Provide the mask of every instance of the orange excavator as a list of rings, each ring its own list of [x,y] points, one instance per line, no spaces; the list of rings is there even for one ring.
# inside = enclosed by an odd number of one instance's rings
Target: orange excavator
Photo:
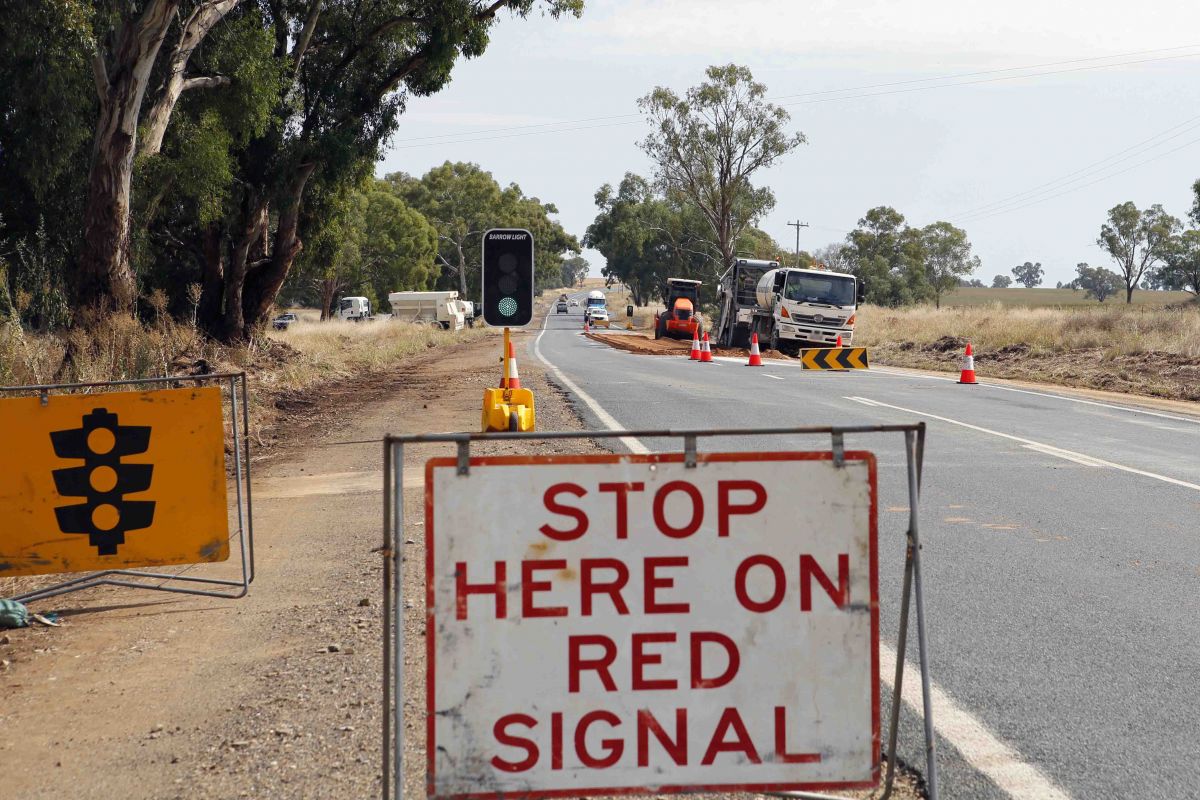
[[[702,321],[698,311],[699,305],[698,291],[701,281],[678,278],[667,278],[665,290],[665,310],[656,314],[654,332],[655,340],[666,337],[691,341],[701,329]]]

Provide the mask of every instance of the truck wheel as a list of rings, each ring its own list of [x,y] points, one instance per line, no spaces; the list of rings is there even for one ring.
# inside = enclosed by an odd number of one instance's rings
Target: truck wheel
[[[519,421],[519,417],[518,412],[514,411],[509,414],[508,432],[519,432],[520,428]]]
[[[770,350],[777,352],[780,352],[780,344],[777,329],[773,329],[770,335],[768,345]]]

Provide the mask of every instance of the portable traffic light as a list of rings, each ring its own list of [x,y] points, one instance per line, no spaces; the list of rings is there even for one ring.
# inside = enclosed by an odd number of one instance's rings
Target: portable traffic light
[[[482,284],[483,317],[487,325],[501,327],[520,327],[530,324],[533,314],[534,282],[534,241],[532,233],[523,229],[491,229],[483,235]]]
[[[54,470],[53,477],[59,496],[85,498],[83,503],[55,507],[59,528],[65,534],[88,534],[90,545],[96,547],[99,555],[115,555],[119,545],[124,544],[126,532],[149,527],[153,521],[155,501],[125,500],[123,494],[144,491],[151,486],[153,465],[122,463],[121,457],[143,453],[148,449],[151,430],[149,426],[126,426],[118,424],[118,416],[101,407],[83,416],[81,428],[50,432],[53,448],[58,458],[83,460],[84,465]]]

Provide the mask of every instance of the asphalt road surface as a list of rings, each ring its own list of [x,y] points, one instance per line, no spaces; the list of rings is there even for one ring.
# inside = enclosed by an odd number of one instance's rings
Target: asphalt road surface
[[[569,393],[590,427],[636,429],[927,422],[928,428],[920,514],[941,797],[949,798],[1182,798],[1200,796],[1200,419],[1061,393],[996,386],[959,386],[952,379],[883,369],[838,373],[806,371],[785,362],[750,370],[739,359],[699,365],[680,357],[630,355],[580,336],[580,308],[567,315],[550,314],[531,354],[550,364],[549,372]],[[894,648],[908,502],[902,438],[894,434],[847,437],[846,448],[873,450],[879,462],[881,632]],[[924,759],[915,671],[906,677],[899,754],[923,770]],[[701,441],[701,449],[829,449],[825,437]],[[884,721],[891,696],[885,648]],[[678,448],[679,443],[640,442],[651,450]],[[908,664],[916,665],[915,637],[910,636]]]

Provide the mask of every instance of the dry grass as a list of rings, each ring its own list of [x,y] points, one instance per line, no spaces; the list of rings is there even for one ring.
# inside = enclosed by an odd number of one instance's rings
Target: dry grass
[[[1022,308],[998,305],[951,308],[918,307],[905,309],[863,308],[858,315],[856,344],[869,346],[873,363],[951,371],[957,370],[966,342],[972,342],[977,370],[982,376],[1022,379],[1191,401],[1200,400],[1200,303],[1169,307],[1113,305],[1053,308]]]
[[[444,331],[436,328],[388,320],[360,323],[332,320],[324,322],[302,322],[285,331],[272,331],[270,338],[287,346],[292,352],[287,360],[258,375],[260,385],[269,391],[273,389],[293,390],[306,388],[318,382],[345,379],[387,369],[402,359],[438,346],[489,336],[490,330],[481,326],[455,331]]]
[[[1046,288],[1006,288],[960,287],[953,290],[943,297],[942,304],[952,306],[966,306],[1000,304],[1008,306],[1041,307],[1056,306],[1100,306],[1082,290]],[[1185,303],[1193,298],[1189,293],[1181,291],[1148,291],[1136,290],[1133,295],[1133,305],[1161,306]],[[1124,288],[1117,295],[1105,301],[1104,306],[1124,305]]]
[[[1200,306],[1165,307],[1114,305],[1060,308],[1023,308],[994,303],[986,306],[946,307],[938,309],[929,306],[895,309],[867,306],[858,313],[857,342],[867,346],[892,346],[907,342],[919,345],[936,342],[946,336],[970,340],[975,348],[983,351],[996,350],[1013,345],[1026,345],[1034,352],[1058,353],[1081,349],[1101,349],[1113,356],[1155,351],[1175,354],[1190,358],[1200,358]]]

